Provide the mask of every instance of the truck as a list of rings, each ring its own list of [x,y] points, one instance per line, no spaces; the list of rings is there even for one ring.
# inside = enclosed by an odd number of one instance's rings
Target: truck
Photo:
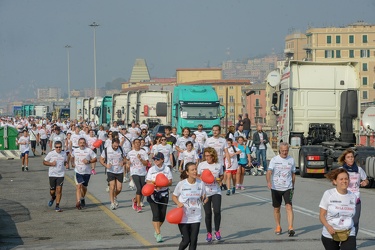
[[[22,106],[13,106],[13,115],[14,117],[18,117],[22,116]]]
[[[173,91],[172,114],[172,126],[177,128],[177,133],[181,134],[183,128],[188,127],[192,132],[197,130],[198,124],[203,124],[203,127],[207,134],[211,134],[212,125],[220,125],[220,121],[225,115],[225,108],[221,105],[216,92],[211,85],[177,85]]]
[[[345,149],[352,148],[356,153],[356,162],[361,166],[365,166],[366,158],[371,155],[375,155],[374,147],[359,146],[360,98],[358,69],[359,65],[353,62],[338,62],[324,63],[300,61],[290,61],[281,74],[276,71],[269,74],[267,81],[277,90],[272,96],[272,105],[271,109],[277,116],[278,142],[286,142],[290,144],[289,154],[294,158],[301,177],[307,177],[325,174],[332,169],[339,167],[337,160]]]
[[[113,102],[112,101],[112,96],[104,96],[101,103],[100,108],[98,112],[99,114],[99,124],[103,125],[105,128],[109,128],[111,123],[112,109]]]
[[[35,116],[37,117],[46,118],[46,116],[49,111],[49,107],[45,105],[36,105],[35,108]]]
[[[35,105],[31,104],[25,104],[23,105],[22,106],[22,116],[24,117],[35,116]]]
[[[129,125],[133,121],[140,122],[144,122],[148,124],[149,128],[153,128],[157,124],[171,124],[171,93],[168,91],[144,90],[132,91],[114,94],[113,96],[112,109],[113,110],[111,120],[116,121],[121,125]]]

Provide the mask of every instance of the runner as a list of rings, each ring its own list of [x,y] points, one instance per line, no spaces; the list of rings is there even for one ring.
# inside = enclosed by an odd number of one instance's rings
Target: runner
[[[56,199],[56,203],[55,210],[57,212],[62,212],[60,207],[60,203],[62,195],[62,188],[64,180],[65,169],[68,165],[66,154],[62,150],[62,141],[55,141],[55,150],[48,153],[44,159],[43,163],[45,166],[49,166],[49,175],[50,191],[51,199],[48,203],[48,206],[51,207]]]
[[[163,239],[161,233],[161,227],[164,221],[166,216],[167,206],[169,198],[169,187],[159,187],[155,185],[154,193],[146,198],[149,203],[152,211],[153,218],[152,219],[152,223],[155,230],[154,236],[158,243],[163,242]],[[172,186],[172,174],[170,168],[164,164],[164,153],[159,152],[152,158],[154,161],[154,165],[150,169],[147,174],[146,180],[148,184],[149,183],[154,184],[158,174],[163,174],[167,177],[169,181],[168,186]]]
[[[233,141],[230,137],[226,140],[227,142],[228,148],[227,148],[229,155],[230,158],[225,158],[226,171],[227,177],[226,184],[228,189],[226,195],[235,194],[236,178],[238,166],[238,160],[240,153],[241,155],[241,150],[233,145]],[[232,189],[231,186],[231,179],[233,184]]]
[[[180,172],[183,172],[184,169],[186,169],[186,164],[190,162],[195,163],[197,163],[199,159],[199,157],[196,151],[194,150],[193,149],[193,144],[191,141],[187,141],[189,142],[186,142],[186,150],[185,150],[179,155],[180,164],[179,168]]]
[[[359,228],[359,220],[361,213],[360,187],[364,187],[368,185],[369,181],[365,172],[361,167],[356,165],[355,158],[355,152],[351,149],[346,149],[338,159],[338,162],[344,169],[348,171],[349,175],[349,185],[348,189],[357,196],[356,205],[356,212],[353,218],[355,230],[355,236],[357,236]]]
[[[221,126],[219,125],[214,125],[212,128],[212,137],[208,138],[205,143],[204,148],[209,147],[211,147],[215,149],[217,153],[218,162],[223,169],[224,175],[224,182],[221,186],[224,190],[228,190],[227,189],[225,182],[226,181],[225,177],[225,173],[224,169],[225,169],[224,161],[224,157],[229,158],[230,158],[227,149],[227,143],[225,139],[221,137],[220,136]]]
[[[343,250],[356,250],[356,240],[354,223],[353,218],[355,213],[357,196],[348,190],[349,184],[349,173],[343,168],[339,168],[329,172],[325,175],[336,187],[325,191],[319,205],[320,211],[319,219],[323,225],[321,240],[325,249],[330,250],[342,249]],[[346,235],[347,239],[336,239],[340,231]]]
[[[188,162],[185,166],[180,176],[181,180],[177,185],[173,193],[172,199],[177,205],[177,207],[184,207],[184,215],[181,222],[178,225],[182,238],[179,247],[180,250],[185,249],[189,246],[189,250],[193,250],[197,249],[197,244],[200,225],[201,219],[202,218],[201,211],[202,201],[205,202],[209,201],[205,197],[205,186],[203,182],[197,178],[197,168],[196,163]]]
[[[168,144],[167,143],[165,135],[160,138],[160,144],[155,145],[154,151],[154,155],[158,155],[156,154],[160,152],[164,155],[164,165],[168,166],[172,171],[173,156],[173,152],[172,147]]]
[[[208,201],[202,206],[204,206],[205,216],[205,222],[207,233],[206,241],[211,242],[212,240],[212,213],[214,214],[215,236],[216,240],[221,240],[220,223],[221,225],[221,201],[222,199],[221,194],[221,190],[218,183],[220,183],[223,179],[223,167],[219,162],[217,153],[215,149],[211,147],[205,147],[204,154],[204,161],[198,165],[198,176],[200,177],[204,169],[209,169],[215,178],[215,182],[211,184],[205,184],[206,189],[205,190]]]
[[[78,210],[82,209],[85,205],[85,196],[87,191],[87,187],[91,176],[91,174],[96,174],[95,169],[95,164],[94,167],[90,167],[90,164],[97,162],[96,154],[89,148],[86,147],[86,142],[85,138],[80,138],[78,143],[80,148],[75,149],[72,153],[72,165],[75,169],[76,194],[76,207]]]
[[[117,197],[120,193],[122,189],[122,185],[125,161],[124,162],[125,157],[122,150],[119,146],[120,142],[118,138],[114,138],[112,142],[112,146],[104,149],[102,153],[100,158],[100,162],[107,170],[107,179],[109,183],[109,193],[111,205],[110,204],[110,209],[113,210],[118,209],[119,205]]]
[[[239,166],[237,170],[236,183],[236,189],[239,189],[244,190],[243,182],[245,173],[245,168],[251,161],[251,153],[249,147],[244,144],[245,139],[241,136],[239,136],[238,139],[238,147],[241,151],[240,158],[239,163],[238,161]]]
[[[289,149],[289,143],[281,142],[279,146],[279,154],[271,159],[267,172],[266,177],[268,187],[271,191],[272,199],[272,204],[274,208],[274,217],[276,225],[275,234],[279,235],[283,232],[280,223],[280,217],[281,219],[280,211],[281,207],[282,199],[284,199],[288,225],[288,233],[290,237],[294,237],[295,233],[293,226],[293,211],[292,202],[295,184],[295,174],[296,170],[295,163],[294,159],[288,155]]]
[[[23,135],[17,140],[17,144],[20,145],[20,149],[22,160],[22,171],[29,171],[28,166],[29,158],[28,160],[30,147],[29,148],[30,142],[30,138],[29,138],[27,129],[26,129],[24,130],[23,131]]]
[[[147,173],[146,168],[148,164],[148,156],[145,151],[140,149],[140,140],[136,138],[133,142],[134,149],[129,152],[126,157],[127,161],[130,166],[130,174],[134,183],[136,187],[136,197],[132,199],[132,206],[134,210],[138,212],[138,213],[142,211],[141,202],[141,198],[142,194],[141,192],[142,188],[145,184],[145,178]]]

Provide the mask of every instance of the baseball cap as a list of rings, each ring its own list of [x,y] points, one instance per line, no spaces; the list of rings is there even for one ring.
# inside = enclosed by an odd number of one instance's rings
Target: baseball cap
[[[164,160],[164,154],[160,152],[159,152],[155,155],[154,156],[152,159],[155,160],[160,160],[160,159]]]
[[[124,126],[119,126],[120,131],[121,130],[125,130],[124,129],[126,130],[126,127]]]

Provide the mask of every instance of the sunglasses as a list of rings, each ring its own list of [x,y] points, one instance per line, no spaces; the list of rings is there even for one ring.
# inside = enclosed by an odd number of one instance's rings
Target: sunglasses
[[[159,158],[153,158],[153,160],[158,161],[162,159]]]
[[[161,139],[161,141],[166,141],[166,139]]]
[[[57,147],[57,146],[54,148],[63,148],[61,146]]]

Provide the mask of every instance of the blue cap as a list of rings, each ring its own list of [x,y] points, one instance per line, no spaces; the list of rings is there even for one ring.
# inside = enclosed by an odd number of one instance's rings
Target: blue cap
[[[164,160],[164,154],[160,152],[159,152],[155,155],[154,156],[152,159],[155,160],[160,160],[160,159]]]

